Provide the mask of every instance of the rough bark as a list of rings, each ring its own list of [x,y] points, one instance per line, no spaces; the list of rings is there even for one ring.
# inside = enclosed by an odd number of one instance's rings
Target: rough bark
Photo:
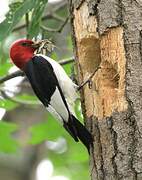
[[[108,1],[104,0],[75,0],[77,1],[70,0],[70,11],[72,16],[71,20],[72,26],[72,31],[74,46],[74,50],[76,57],[76,61],[78,73],[78,82],[81,83],[83,81],[99,66],[101,67],[92,79],[92,87],[86,86],[82,89],[81,96],[83,111],[86,124],[94,138],[94,148],[90,156],[91,162],[91,173],[92,180],[117,180],[121,179],[128,180],[138,180],[142,179],[142,126],[142,32],[142,2],[139,0],[112,0]]]

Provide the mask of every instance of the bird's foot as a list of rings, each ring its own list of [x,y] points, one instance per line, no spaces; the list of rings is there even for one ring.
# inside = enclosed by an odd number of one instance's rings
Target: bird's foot
[[[99,65],[94,71],[87,79],[88,80],[86,80],[80,84],[77,88],[78,92],[79,91],[87,84],[88,84],[90,90],[92,87],[92,79],[98,70],[98,69],[102,69],[101,68]]]

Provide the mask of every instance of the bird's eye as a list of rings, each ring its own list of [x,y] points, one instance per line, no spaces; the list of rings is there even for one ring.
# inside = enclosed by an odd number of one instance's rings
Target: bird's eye
[[[24,46],[28,46],[30,45],[26,42],[22,42],[21,45]]]

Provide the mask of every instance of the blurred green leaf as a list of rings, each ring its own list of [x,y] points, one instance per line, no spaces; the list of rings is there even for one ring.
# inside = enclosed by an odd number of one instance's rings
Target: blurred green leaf
[[[35,125],[30,128],[29,131],[31,132],[31,136],[30,143],[33,144],[38,144],[44,141],[45,140],[53,140],[58,139],[56,138],[62,135],[64,130],[60,124],[48,113],[48,120],[46,120],[46,121]]]
[[[57,29],[59,27],[60,23],[60,21],[55,19],[48,19],[47,23],[46,21],[42,23],[47,27],[48,27],[52,29]],[[47,35],[49,33],[53,34],[53,32],[47,32]],[[51,36],[50,37],[51,39]]]
[[[72,138],[69,138],[69,136],[66,136],[68,146],[68,150],[64,153],[60,154],[56,154],[51,151],[48,152],[48,158],[52,159],[53,164],[55,167],[55,171],[58,175],[59,172],[60,174],[62,173],[67,176],[71,178],[71,179],[78,180],[85,180],[89,178],[89,172],[85,171],[88,169],[88,160],[89,158],[88,153],[85,147],[80,143],[75,142]],[[79,175],[82,174],[83,176],[83,177]],[[76,170],[77,168],[77,172]]]
[[[40,123],[36,125],[35,125],[30,128],[31,138],[29,142],[32,144],[38,144],[44,141],[45,140],[47,140],[48,136],[48,125],[47,120],[46,122]]]
[[[72,63],[70,63],[63,66],[63,67],[67,74],[70,75],[71,75],[71,73]]]
[[[46,6],[46,2],[47,4],[48,0],[35,0],[35,7],[33,12],[32,15],[31,23],[29,24],[28,33],[29,38],[33,38],[33,37],[38,35],[40,28],[40,24],[42,15]]]
[[[51,55],[51,58],[55,60],[58,60],[58,56],[56,52],[54,50]]]
[[[0,76],[5,76],[8,72],[8,71],[13,65],[11,63],[7,62],[3,64],[1,64],[0,69]]]
[[[33,101],[38,101],[38,99],[35,95],[23,94],[22,95],[16,96],[18,98],[22,100]]]
[[[11,133],[15,132],[17,130],[17,126],[15,124],[9,123],[4,122],[0,121],[0,151],[3,152],[9,153],[13,152],[17,152],[16,151],[18,147],[18,143],[13,138],[11,135]]]
[[[83,117],[81,106],[81,103],[79,99],[78,99],[75,104],[75,113],[78,119],[83,123],[84,118]]]
[[[76,143],[74,142],[73,142],[71,147],[71,142],[69,148],[69,152],[67,152],[71,155],[68,157],[68,162],[71,164],[80,162],[84,163],[82,162],[87,162],[88,160],[88,154],[87,150],[83,144],[81,142],[76,144],[75,146],[73,143]]]
[[[20,20],[23,16],[25,14],[31,10],[31,9],[35,7],[35,0],[24,0],[23,2],[13,3],[9,5],[10,9],[6,16],[6,19],[1,23],[0,24],[0,41],[1,41],[7,37],[14,27]]]
[[[62,165],[60,167],[56,167],[55,165],[55,173],[53,174],[58,175],[63,174],[68,177],[69,177],[70,180],[89,180],[90,178],[89,173],[90,175],[89,170],[89,168],[86,161],[86,163],[81,163],[79,162],[75,164],[66,164],[67,158],[63,157],[62,157],[64,161]]]
[[[0,107],[5,109],[8,110],[12,110],[18,106],[18,104],[10,100],[6,99],[0,99]]]
[[[56,12],[58,16],[60,16],[64,18],[68,16],[68,9],[66,8],[62,8],[60,9]]]

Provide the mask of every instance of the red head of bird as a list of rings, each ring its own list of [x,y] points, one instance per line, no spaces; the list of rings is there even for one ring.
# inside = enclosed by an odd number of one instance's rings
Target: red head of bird
[[[25,64],[34,56],[34,53],[37,48],[37,46],[35,46],[35,43],[33,41],[25,39],[21,39],[16,41],[11,45],[10,52],[10,57],[15,65],[21,69],[24,69]]]

